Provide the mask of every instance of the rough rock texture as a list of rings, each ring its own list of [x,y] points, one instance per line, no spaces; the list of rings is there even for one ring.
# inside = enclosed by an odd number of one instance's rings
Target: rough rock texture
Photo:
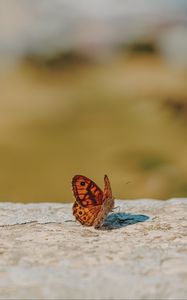
[[[166,201],[146,200],[116,201],[116,205],[121,207],[108,217],[102,230],[96,230],[92,228],[84,227],[73,221],[70,204],[55,204],[51,203],[33,204],[22,204],[0,203],[0,298],[21,298],[26,299],[31,298],[50,299],[109,299],[187,299],[187,199],[174,199]]]

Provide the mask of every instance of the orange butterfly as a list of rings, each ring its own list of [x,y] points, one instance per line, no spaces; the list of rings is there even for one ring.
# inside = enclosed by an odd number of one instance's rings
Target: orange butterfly
[[[73,192],[76,199],[73,208],[73,214],[78,221],[83,225],[88,226],[93,226],[96,228],[100,228],[108,214],[114,207],[114,198],[112,194],[110,183],[106,174],[104,177],[104,181],[105,185],[104,188],[104,192],[90,179],[84,176],[80,175],[75,175],[72,180]]]

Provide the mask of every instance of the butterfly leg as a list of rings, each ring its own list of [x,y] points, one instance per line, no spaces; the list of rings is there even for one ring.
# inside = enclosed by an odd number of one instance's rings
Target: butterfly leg
[[[120,206],[117,206],[113,208],[112,211],[116,210],[117,208],[118,210],[118,214],[120,211]]]

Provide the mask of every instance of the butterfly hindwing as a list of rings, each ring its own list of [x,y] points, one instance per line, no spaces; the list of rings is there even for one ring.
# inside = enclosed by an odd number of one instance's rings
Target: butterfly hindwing
[[[100,210],[101,206],[96,206],[92,208],[87,208],[80,206],[80,205],[76,200],[73,206],[73,215],[75,216],[76,220],[80,222],[82,225],[91,226],[92,226]]]

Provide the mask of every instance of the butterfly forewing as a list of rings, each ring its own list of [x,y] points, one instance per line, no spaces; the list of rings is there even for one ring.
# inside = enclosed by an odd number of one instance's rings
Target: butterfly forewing
[[[76,199],[76,200],[81,206],[89,208],[94,206],[101,205],[103,202],[103,193],[102,191],[93,181],[86,177],[81,175],[77,175],[73,177],[72,183],[74,195]]]
[[[112,192],[110,182],[107,175],[105,175],[104,178],[104,199],[111,198],[112,198]]]

